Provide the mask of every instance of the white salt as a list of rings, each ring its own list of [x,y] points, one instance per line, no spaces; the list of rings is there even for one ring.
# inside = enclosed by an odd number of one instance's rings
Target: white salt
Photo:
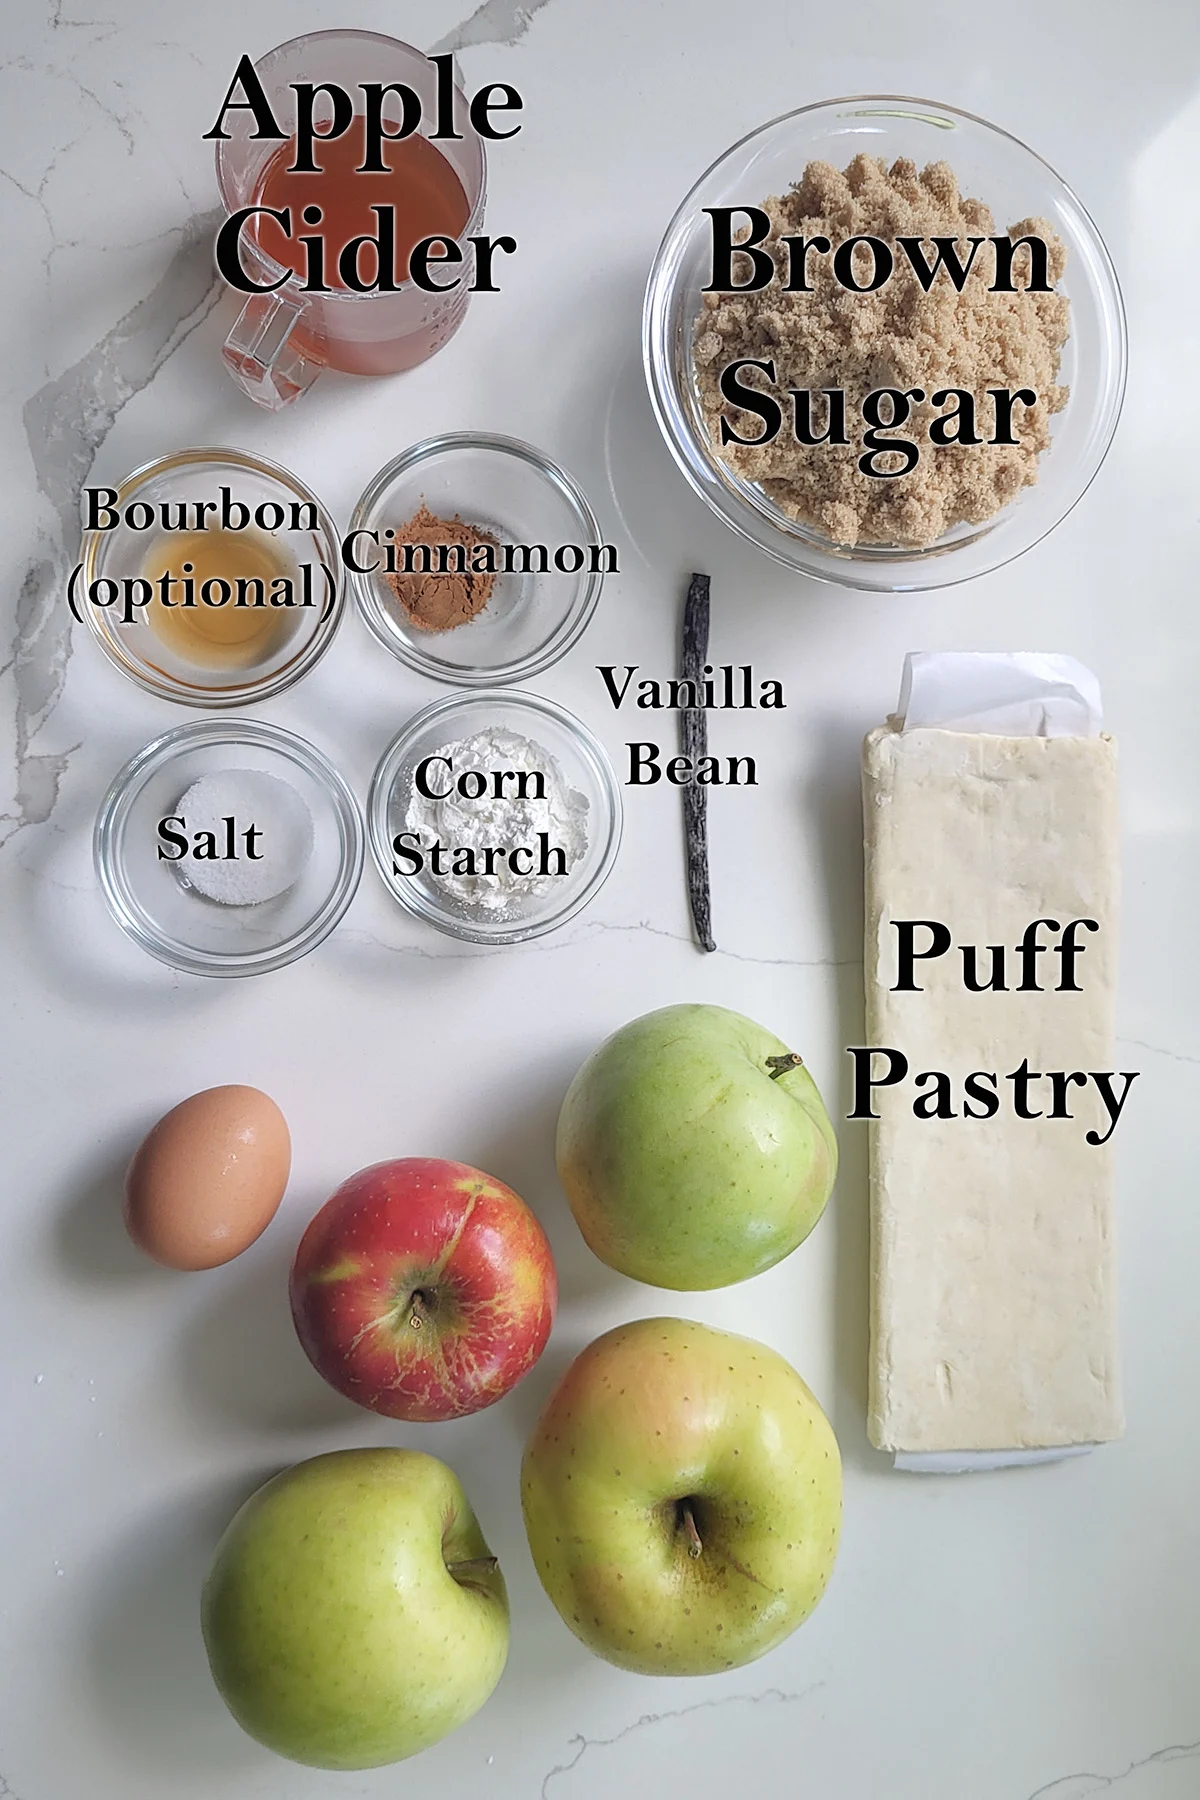
[[[183,794],[174,811],[194,849],[176,865],[176,872],[195,890],[220,904],[235,906],[257,905],[281,895],[295,885],[311,855],[314,835],[311,813],[299,793],[285,780],[263,771],[232,769],[201,777]],[[197,833],[209,833],[219,853],[227,849],[231,829],[235,855],[196,856]],[[254,838],[247,840],[248,828],[255,827]]]

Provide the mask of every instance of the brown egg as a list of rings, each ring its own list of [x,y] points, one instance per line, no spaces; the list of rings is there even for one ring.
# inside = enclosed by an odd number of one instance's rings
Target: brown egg
[[[288,1182],[291,1157],[290,1133],[280,1109],[267,1095],[250,1086],[230,1085],[203,1090],[180,1103],[159,1120],[136,1151],[125,1181],[125,1223],[134,1243],[157,1262],[173,1269],[190,1271],[216,1267],[233,1259],[258,1239],[276,1213]]]

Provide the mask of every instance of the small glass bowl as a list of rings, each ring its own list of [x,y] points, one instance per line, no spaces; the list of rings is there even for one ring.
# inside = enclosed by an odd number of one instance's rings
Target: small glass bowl
[[[250,721],[201,721],[176,728],[146,745],[115,777],[98,812],[94,833],[95,862],[104,895],[117,922],[142,949],[173,967],[196,974],[225,977],[259,974],[278,969],[306,954],[327,937],[344,914],[359,884],[364,856],[364,830],[358,804],[342,776],[312,745],[277,727]],[[182,795],[199,778],[233,769],[261,771],[286,781],[303,799],[313,822],[313,849],[296,883],[277,897],[254,905],[230,905],[205,897],[179,873],[186,863],[159,858],[159,821],[174,814]]]
[[[373,778],[367,809],[372,854],[386,886],[404,909],[457,939],[481,944],[502,945],[528,942],[560,927],[591,901],[609,874],[619,849],[623,819],[621,791],[607,754],[588,728],[564,708],[535,695],[499,689],[449,697],[434,703],[412,718],[386,750]],[[453,896],[425,869],[418,875],[395,872],[393,836],[407,829],[407,813],[416,767],[424,757],[439,755],[446,745],[490,728],[505,729],[527,737],[553,757],[567,785],[587,799],[586,849],[550,893],[515,899],[503,912],[490,914]]]
[[[102,578],[119,584],[144,575],[149,563],[153,578],[159,574],[157,552],[166,560],[179,534],[158,526],[138,531],[122,522],[111,530],[86,530],[82,548],[82,591],[73,596],[76,617],[81,610],[107,658],[143,689],[180,704],[212,710],[260,702],[287,689],[310,670],[329,647],[343,612],[344,585],[337,527],[314,494],[289,471],[265,459],[232,448],[186,449],[148,464],[129,475],[117,491],[116,510],[141,502],[157,510],[163,504],[220,502],[223,487],[253,515],[263,505],[282,508],[286,519],[281,529],[264,531],[251,525],[254,537],[273,539],[283,568],[303,594],[305,565],[312,604],[272,610],[289,622],[265,657],[244,667],[207,667],[183,655],[148,623],[148,606],[125,609],[122,596],[105,607],[87,599],[93,583]],[[220,530],[220,515],[206,514],[207,530]],[[316,530],[303,529],[309,517],[316,519]]]
[[[423,440],[380,469],[357,503],[349,530],[353,559],[363,564],[379,559],[379,570],[349,573],[361,614],[376,638],[406,665],[434,679],[461,687],[486,687],[533,678],[557,662],[585,631],[599,601],[606,558],[598,523],[586,498],[571,476],[530,444],[503,436],[458,432]],[[529,547],[537,565],[536,546],[545,546],[549,567],[496,573],[493,590],[482,610],[465,623],[437,633],[414,626],[389,585],[382,565],[389,546],[385,533],[405,527],[423,503],[435,517],[462,520],[489,533],[502,546]],[[555,551],[573,546],[584,554],[582,569],[555,568]],[[379,544],[353,536],[357,532],[378,532]]]
[[[671,221],[650,273],[643,313],[643,356],[652,403],[667,445],[693,489],[726,524],[777,560],[816,578],[863,590],[899,592],[948,586],[997,568],[1029,549],[1065,517],[1090,485],[1112,441],[1124,395],[1127,354],[1125,317],[1116,274],[1099,232],[1074,194],[1036,153],[996,126],[948,105],[900,96],[864,96],[828,101],[779,116],[735,144],[699,179]],[[813,159],[843,168],[860,152],[885,160],[909,157],[920,167],[943,159],[953,167],[962,191],[991,207],[998,230],[1032,215],[1047,219],[1067,249],[1066,273],[1057,288],[1071,299],[1070,337],[1063,350],[1058,380],[1071,389],[1066,408],[1051,420],[1052,443],[1039,459],[1039,479],[990,520],[959,525],[927,548],[872,544],[844,547],[781,511],[758,485],[735,474],[717,455],[704,421],[695,380],[692,335],[711,261],[711,224],[704,207],[755,205],[788,189]]]

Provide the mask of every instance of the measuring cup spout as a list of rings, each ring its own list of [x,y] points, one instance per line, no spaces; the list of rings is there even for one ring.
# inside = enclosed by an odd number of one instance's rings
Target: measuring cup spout
[[[320,338],[313,336],[311,326],[301,329],[307,307],[301,302],[276,293],[255,295],[247,301],[225,340],[221,355],[235,383],[258,405],[273,412],[285,408],[310,386],[325,365]]]

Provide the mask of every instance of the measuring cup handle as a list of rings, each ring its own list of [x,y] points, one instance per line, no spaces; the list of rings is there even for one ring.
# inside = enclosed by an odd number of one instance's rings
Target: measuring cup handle
[[[307,309],[303,304],[275,293],[255,295],[247,301],[223,344],[222,356],[233,379],[256,404],[274,412],[288,406],[311,385],[325,364],[320,352],[320,339],[297,331]]]

